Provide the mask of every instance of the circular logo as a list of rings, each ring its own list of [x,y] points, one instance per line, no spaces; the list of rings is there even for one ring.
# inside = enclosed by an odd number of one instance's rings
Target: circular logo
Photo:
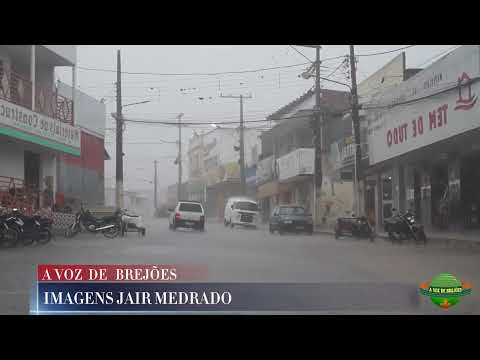
[[[470,294],[472,287],[469,283],[459,280],[449,273],[441,273],[429,282],[425,282],[420,285],[420,293],[431,298],[432,303],[444,309],[447,309],[457,304],[463,296]]]

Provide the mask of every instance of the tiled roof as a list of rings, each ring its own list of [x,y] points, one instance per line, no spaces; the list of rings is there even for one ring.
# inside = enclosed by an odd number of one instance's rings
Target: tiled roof
[[[267,117],[267,119],[272,120],[276,120],[280,118],[283,115],[287,113],[291,110],[296,106],[301,103],[309,97],[313,95],[315,93],[314,89],[309,89],[308,91],[296,99],[281,108]]]
[[[351,107],[350,100],[350,93],[345,91],[332,90],[328,89],[322,89],[321,94],[320,105],[326,110],[330,112],[343,112],[347,110]],[[272,120],[281,120],[281,117],[289,112],[297,106],[306,101],[310,101],[310,99],[315,93],[315,89],[310,89],[305,93],[301,96],[291,102],[267,117],[267,119]],[[314,103],[312,103],[311,109],[303,109],[306,110],[310,110],[314,108]]]

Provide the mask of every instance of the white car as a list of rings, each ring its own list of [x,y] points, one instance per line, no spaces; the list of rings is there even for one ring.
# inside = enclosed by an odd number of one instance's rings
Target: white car
[[[204,231],[205,227],[205,215],[203,207],[201,203],[192,201],[179,201],[174,209],[169,209],[169,229],[173,231],[180,227],[187,228],[192,228],[197,230]]]
[[[246,197],[233,197],[228,199],[225,209],[224,214],[224,225],[233,227],[237,225],[247,226],[256,228],[258,225],[260,216],[259,211],[258,205],[256,201]]]

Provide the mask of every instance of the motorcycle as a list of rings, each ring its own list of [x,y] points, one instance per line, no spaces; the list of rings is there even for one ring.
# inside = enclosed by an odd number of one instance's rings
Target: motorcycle
[[[144,226],[142,217],[138,215],[134,215],[127,212],[128,210],[124,209],[121,213],[122,226],[121,231],[121,235],[123,236],[128,232],[137,232],[139,233],[143,236],[145,236],[146,232],[145,226]]]
[[[25,245],[29,245],[35,242],[43,244],[49,242],[52,237],[52,233],[51,228],[53,221],[50,219],[39,216],[29,216],[23,215],[17,208],[13,208],[11,213],[3,217],[2,221],[4,224],[4,232],[8,226],[9,231],[7,232],[9,245],[14,246],[20,241]],[[18,235],[14,236],[11,230],[15,231]]]
[[[423,225],[416,222],[414,214],[412,211],[408,211],[405,213],[399,213],[395,215],[390,218],[385,220],[384,226],[385,232],[387,232],[390,240],[394,243],[395,242],[401,242],[404,240],[413,240],[416,242],[422,242],[426,245],[427,238],[424,229]],[[395,212],[397,210],[393,209],[391,210]]]
[[[17,231],[10,227],[9,224],[8,218],[6,215],[2,215],[1,217],[0,215],[0,243],[2,246],[8,247],[12,247],[16,245],[18,241],[18,235]]]
[[[355,217],[352,213],[352,217],[346,217],[338,218],[335,225],[335,239],[338,239],[340,236],[347,235],[358,238],[368,238],[372,243],[376,236],[375,230],[368,220],[365,216]]]
[[[65,232],[65,236],[70,238],[73,237],[82,231],[82,227],[91,233],[96,233],[101,232],[105,237],[114,238],[119,235],[122,227],[121,222],[121,211],[118,210],[112,215],[99,218],[94,217],[89,210],[85,210],[82,203],[80,210],[76,215],[74,223],[68,227]]]

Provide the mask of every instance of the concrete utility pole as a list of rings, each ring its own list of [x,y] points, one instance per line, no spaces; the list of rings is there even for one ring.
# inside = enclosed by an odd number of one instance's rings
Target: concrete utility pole
[[[177,196],[177,201],[181,200],[182,198],[182,188],[181,190],[182,182],[182,152],[181,147],[182,143],[181,136],[181,118],[182,118],[184,114],[182,113],[177,116],[178,120],[179,139],[178,140],[178,156],[177,160],[178,166],[178,175]]]
[[[240,142],[239,146],[240,160],[240,170],[241,192],[242,195],[246,195],[246,187],[245,170],[244,147],[244,137],[243,104],[243,98],[252,98],[251,94],[247,96],[243,95],[234,96],[232,95],[225,96],[221,95],[222,98],[240,98]]]
[[[360,125],[359,112],[357,89],[356,74],[356,63],[354,51],[354,45],[350,45],[350,58],[351,78],[352,84],[351,88],[352,108],[352,120],[354,129],[355,147],[355,182],[356,216],[362,215],[364,211],[360,206],[361,200],[361,191],[362,183],[361,185],[363,175],[361,165],[362,154],[361,153]]]
[[[154,163],[154,206],[155,212],[158,208],[157,195],[157,160],[155,160]]]
[[[122,109],[121,86],[121,59],[120,50],[117,50],[117,71],[116,94],[116,153],[116,204],[118,208],[123,208],[123,126]]]
[[[320,52],[321,46],[316,46],[316,52],[315,71],[316,75],[315,96],[315,163],[313,195],[314,195],[313,216],[313,225],[316,226],[317,218],[317,192],[320,192],[323,181],[322,163],[323,143],[323,122],[320,110],[321,89],[320,86],[320,67],[321,63],[320,58]]]

